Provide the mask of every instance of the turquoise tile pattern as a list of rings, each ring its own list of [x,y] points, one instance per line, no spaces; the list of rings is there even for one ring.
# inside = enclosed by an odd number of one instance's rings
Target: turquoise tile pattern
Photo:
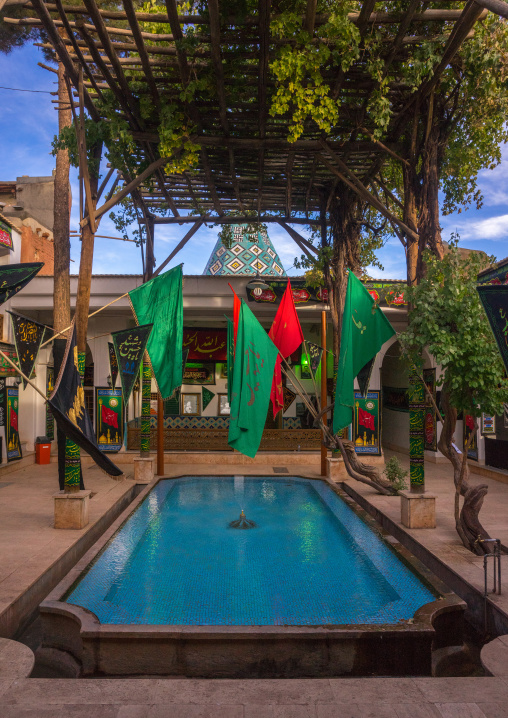
[[[418,608],[436,598],[395,554],[324,482],[296,478],[250,477],[193,477],[159,482],[115,535],[66,597],[67,602],[85,607],[96,614],[102,624],[227,625],[302,625],[393,624],[412,617]],[[229,523],[238,518],[241,510],[258,526],[242,531],[229,528]]]
[[[233,241],[230,248],[226,247],[219,238],[202,275],[254,275],[258,273],[263,276],[283,277],[287,276],[279,257],[265,230],[260,231],[256,234],[246,233],[247,225],[233,225]]]

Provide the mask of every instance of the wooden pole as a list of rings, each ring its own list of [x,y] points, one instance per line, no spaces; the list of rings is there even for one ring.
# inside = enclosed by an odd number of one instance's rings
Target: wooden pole
[[[164,475],[164,407],[162,398],[159,391],[158,397],[157,418],[157,475],[162,476]]]
[[[326,351],[323,351],[321,362],[321,407],[327,407],[327,389]],[[324,443],[324,435],[321,447],[321,475],[326,476],[327,472],[327,449]],[[323,310],[321,316],[321,345],[325,350],[326,346],[326,311]]]

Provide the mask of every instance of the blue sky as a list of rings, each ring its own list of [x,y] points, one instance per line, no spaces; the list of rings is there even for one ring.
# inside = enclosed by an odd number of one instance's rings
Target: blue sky
[[[0,167],[0,181],[12,180],[21,175],[40,176],[49,175],[54,167],[54,158],[51,154],[51,142],[57,130],[57,114],[50,95],[20,92],[0,89],[0,136],[2,140]],[[461,239],[461,246],[484,251],[500,259],[508,256],[508,148],[503,161],[496,169],[483,171],[480,175],[479,185],[484,195],[483,207],[441,218],[443,240],[447,240],[452,232],[459,232]],[[9,87],[37,90],[56,91],[55,75],[37,66],[37,62],[45,62],[41,50],[29,45],[6,55],[0,55],[0,84]],[[96,238],[93,273],[137,273],[142,270],[139,249],[133,244]],[[217,228],[202,228],[194,236],[183,251],[173,260],[173,264],[184,262],[184,273],[189,274],[201,274],[216,241]],[[404,250],[398,239],[393,238],[377,253],[385,271],[372,267],[370,275],[381,278],[406,278]],[[271,224],[269,234],[286,270],[293,275],[300,272],[290,268],[299,250],[283,229]],[[156,260],[161,263],[185,233],[188,226],[160,226],[156,227]],[[77,172],[73,170],[71,176],[74,200],[70,229],[78,228],[77,185]],[[80,247],[78,240],[73,240],[71,251],[71,272],[77,273]],[[101,222],[99,234],[118,236],[118,232],[106,216]]]

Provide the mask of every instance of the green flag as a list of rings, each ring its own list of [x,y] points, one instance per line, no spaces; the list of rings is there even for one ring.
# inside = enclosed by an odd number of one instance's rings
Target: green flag
[[[182,294],[182,268],[180,264],[173,269],[148,281],[129,293],[130,302],[138,325],[153,324],[153,328],[147,343],[147,350],[158,387],[163,399],[171,397],[174,389],[182,384],[183,305]]]
[[[246,304],[242,301],[239,318],[234,367],[230,420],[228,442],[231,447],[252,458],[256,455],[264,428],[268,410],[275,364],[278,351],[266,332]]]
[[[395,332],[383,313],[376,305],[369,293],[355,275],[350,270],[349,275],[343,315],[339,361],[338,365],[333,422],[333,430],[335,434],[352,423],[354,403],[354,379],[358,374],[376,355],[382,346]]]
[[[235,349],[234,338],[234,325],[232,320],[226,317],[227,323],[227,382],[228,402],[231,406],[233,380],[234,362]]]

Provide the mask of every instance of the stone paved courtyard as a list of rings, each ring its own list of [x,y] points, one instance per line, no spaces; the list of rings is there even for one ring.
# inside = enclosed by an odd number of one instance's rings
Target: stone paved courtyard
[[[351,679],[237,680],[153,679],[0,679],[0,717],[78,718],[85,716],[120,718],[158,718],[164,716],[199,718],[396,718],[508,718],[508,678],[373,678]],[[31,596],[42,574],[49,575],[61,556],[77,556],[81,540],[100,526],[100,519],[123,497],[128,498],[134,487],[132,473],[126,465],[126,480],[115,482],[94,467],[85,469],[85,485],[95,493],[91,503],[91,524],[81,531],[56,531],[52,527],[52,496],[56,487],[56,464],[41,466],[27,464],[0,477],[0,614],[6,626],[14,604],[23,607],[23,596]],[[448,465],[426,463],[427,490],[437,495],[437,529],[404,530],[479,591],[483,585],[483,560],[464,550],[455,532],[452,513],[453,491],[452,475]],[[481,516],[490,533],[508,545],[508,485],[503,474],[500,481],[473,474],[472,482],[487,482],[489,490]],[[167,475],[244,474],[275,475],[272,465],[230,465],[224,466],[167,464]],[[349,480],[351,488],[400,527],[400,501],[395,497],[382,497],[368,487]],[[278,463],[292,474],[318,476],[319,456],[315,466],[291,466],[288,455]],[[508,594],[506,590],[501,596],[490,597],[508,615]],[[398,455],[403,465],[408,463],[408,457]],[[503,556],[504,576],[508,568],[508,563]]]

